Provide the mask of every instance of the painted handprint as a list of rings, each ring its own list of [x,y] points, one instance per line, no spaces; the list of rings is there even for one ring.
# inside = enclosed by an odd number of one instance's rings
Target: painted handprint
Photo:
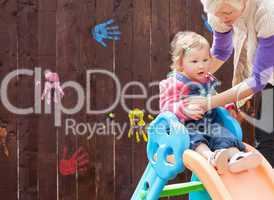
[[[141,110],[137,108],[136,108],[129,112],[128,116],[130,121],[130,128],[128,134],[128,138],[132,138],[131,137],[135,132],[136,142],[138,143],[140,142],[140,138],[139,135],[142,135],[145,142],[147,142],[148,138],[147,139],[147,134],[145,132],[145,126],[146,124],[144,120],[144,112]]]
[[[6,128],[0,127],[0,145],[2,145],[4,152],[4,154],[7,156],[5,157],[9,157],[9,153],[8,148],[6,144],[7,132]]]
[[[47,104],[51,104],[51,90],[54,89],[54,101],[55,103],[59,103],[63,97],[64,96],[64,92],[60,85],[60,79],[58,74],[50,71],[51,70],[46,70],[44,76],[45,74],[45,84],[43,92],[41,99],[42,100],[46,99]],[[36,86],[42,83],[38,82],[40,81],[36,82]]]
[[[114,21],[115,20],[109,19],[111,20],[107,20],[107,21],[97,25],[93,28],[91,32],[94,39],[104,47],[107,47],[106,40],[120,40],[121,31],[120,33],[119,28],[117,25],[113,25]]]
[[[60,173],[64,176],[72,175],[76,173],[76,171],[83,172],[87,171],[88,169],[89,159],[88,152],[87,154],[81,146],[75,153],[74,152],[71,158],[67,158],[67,155],[68,151],[66,147],[64,147],[63,152],[63,157],[60,162],[59,167],[59,169]]]

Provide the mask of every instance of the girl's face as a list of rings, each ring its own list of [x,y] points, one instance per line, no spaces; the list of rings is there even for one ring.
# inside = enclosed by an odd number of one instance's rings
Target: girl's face
[[[228,26],[232,26],[237,19],[241,16],[244,10],[245,6],[245,2],[246,1],[242,0],[241,3],[242,4],[240,9],[238,9],[234,7],[228,3],[225,2],[221,3],[221,4],[217,10],[214,14],[217,18],[218,17],[221,22]]]
[[[204,83],[207,79],[207,75],[209,70],[210,62],[210,51],[208,46],[203,46],[201,49],[197,48],[193,48],[186,52],[184,56],[182,61],[181,72],[190,79],[197,82]]]

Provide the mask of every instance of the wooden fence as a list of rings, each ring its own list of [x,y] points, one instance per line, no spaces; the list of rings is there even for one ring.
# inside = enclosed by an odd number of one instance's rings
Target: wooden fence
[[[158,95],[158,86],[149,84],[164,78],[169,70],[170,59],[169,54],[170,41],[174,34],[181,30],[192,30],[202,34],[210,40],[212,36],[204,26],[201,18],[202,8],[199,0],[22,0],[0,0],[0,81],[10,72],[17,69],[26,69],[33,70],[37,67],[56,71],[60,74],[61,82],[70,81],[75,81],[83,87],[86,96],[89,89],[91,94],[90,99],[84,101],[84,106],[76,115],[62,114],[62,126],[56,128],[54,114],[45,114],[42,108],[42,114],[17,115],[7,110],[1,102],[0,109],[0,120],[7,123],[8,136],[7,143],[10,154],[7,158],[0,146],[0,199],[7,200],[53,200],[57,199],[72,200],[129,200],[147,164],[145,145],[144,141],[138,144],[132,139],[127,138],[128,127],[119,141],[111,131],[105,136],[95,134],[91,139],[87,141],[87,135],[66,134],[66,119],[73,119],[80,123],[107,122],[107,114],[87,114],[86,110],[88,101],[92,110],[109,107],[117,97],[114,81],[103,75],[94,75],[87,81],[86,74],[87,70],[99,69],[113,72],[119,79],[124,87],[129,81],[140,81],[148,90],[148,97]],[[34,76],[18,75],[10,81],[8,89],[8,98],[12,104],[21,108],[26,108],[35,106],[34,90],[35,86]],[[89,153],[89,165],[87,172],[78,172],[74,175],[64,176],[60,173],[59,168],[64,146],[68,148],[70,157],[78,148],[82,147]],[[102,47],[91,37],[90,29],[96,25],[112,18],[122,31],[121,41],[109,42],[106,48]],[[221,90],[230,87],[233,66],[229,63],[216,75],[223,81]],[[72,88],[65,88],[65,98],[61,101],[65,107],[70,108],[74,106],[78,100],[77,93]],[[115,114],[114,121],[118,123],[129,123],[126,111],[122,108],[120,99],[118,106],[110,112]],[[147,119],[147,105],[148,99],[136,99],[125,99],[128,108],[140,108],[145,110]],[[139,87],[130,87],[126,94],[138,94],[142,92]],[[155,111],[158,107],[158,101],[156,97],[150,104]],[[185,172],[176,181],[186,181],[188,176]],[[91,88],[87,88],[87,82],[91,84]]]

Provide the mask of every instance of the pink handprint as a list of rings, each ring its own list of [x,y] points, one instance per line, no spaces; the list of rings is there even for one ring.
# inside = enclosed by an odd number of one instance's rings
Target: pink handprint
[[[60,85],[60,80],[59,75],[48,70],[46,70],[45,73],[45,86],[41,99],[44,100],[46,96],[46,100],[49,105],[51,102],[51,89],[54,89],[54,102],[56,103],[60,102],[60,100],[64,95],[64,94],[63,90]],[[38,82],[37,84],[39,84]]]
[[[88,153],[84,152],[84,151],[82,147],[75,151],[70,159],[66,159],[67,155],[67,151],[68,151],[66,147],[64,147],[63,152],[63,157],[60,162],[59,166],[59,170],[62,175],[64,176],[71,175],[76,173],[76,171],[83,172],[87,171],[88,169],[89,158]]]

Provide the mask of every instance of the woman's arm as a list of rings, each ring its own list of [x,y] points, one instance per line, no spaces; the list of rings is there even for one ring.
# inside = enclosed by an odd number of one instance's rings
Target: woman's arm
[[[258,43],[256,52],[254,60],[252,77],[246,81],[248,85],[252,88],[254,92],[258,92],[262,90],[270,79],[274,71],[274,35],[266,38],[258,38]]]
[[[256,52],[253,65],[253,70],[252,77],[246,80],[230,89],[211,97],[208,101],[201,97],[194,100],[189,103],[194,104],[199,104],[206,110],[214,108],[219,106],[223,106],[229,103],[236,102],[255,93],[260,91],[264,88],[271,77],[273,73],[274,69],[274,58],[273,54],[274,50],[274,36],[266,38],[259,38]]]
[[[245,98],[250,96],[250,95],[254,94],[254,92],[251,88],[246,82],[243,82],[223,92],[213,96],[207,100],[207,104],[209,105],[205,105],[207,108],[207,110],[215,108],[219,106],[225,106],[225,105],[233,102],[237,102]]]
[[[183,101],[185,106],[193,105],[198,106],[200,106],[204,111],[205,112],[212,109],[220,106],[224,106],[229,103],[236,102],[249,96],[253,94],[254,94],[254,92],[246,82],[243,82],[239,84],[230,89],[216,95],[208,97],[198,96],[190,97],[184,100]]]
[[[213,33],[213,42],[211,50],[212,57],[212,61],[210,69],[210,73],[215,73],[229,58],[232,55],[233,51],[233,46],[232,37],[233,33],[231,29],[229,32],[222,33],[215,31]]]
[[[215,57],[212,57],[211,65],[209,71],[212,75],[213,74],[217,71],[218,71],[218,69],[226,62],[224,61],[223,61]]]

